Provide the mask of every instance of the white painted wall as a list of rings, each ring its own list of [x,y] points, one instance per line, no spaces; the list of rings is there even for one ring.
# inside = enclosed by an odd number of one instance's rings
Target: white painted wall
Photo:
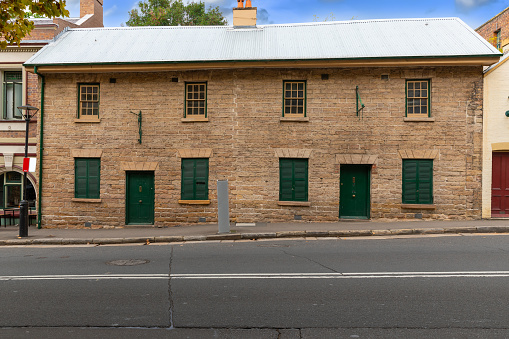
[[[509,117],[505,117],[505,112],[509,110],[509,58],[506,59],[497,67],[485,74],[484,81],[484,92],[483,96],[484,106],[483,129],[483,161],[482,190],[482,218],[491,218],[491,194],[492,172],[492,155],[493,149],[509,152]],[[508,143],[503,145],[500,143]]]

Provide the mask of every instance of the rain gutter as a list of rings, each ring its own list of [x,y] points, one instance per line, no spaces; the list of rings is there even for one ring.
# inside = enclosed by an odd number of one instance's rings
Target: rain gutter
[[[39,181],[38,204],[38,229],[42,228],[41,224],[42,214],[42,192],[43,170],[43,142],[44,120],[44,100],[45,82],[45,78],[43,74],[38,73],[38,66],[34,66],[34,73],[40,77],[41,77],[41,102],[39,114],[40,127],[39,154]]]

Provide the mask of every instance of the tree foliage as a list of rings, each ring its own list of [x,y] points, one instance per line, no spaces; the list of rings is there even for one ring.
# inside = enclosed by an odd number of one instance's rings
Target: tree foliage
[[[34,17],[45,17],[49,18],[60,17],[68,17],[69,13],[65,8],[66,0],[40,0],[36,1],[30,0],[0,0],[0,48],[5,49],[7,45],[20,44],[21,40],[31,32],[34,27],[34,23],[30,21],[29,16]]]
[[[126,22],[127,26],[197,26],[220,25],[226,25],[227,21],[223,16],[218,6],[214,7],[210,6],[207,12],[205,9],[205,5],[202,1],[196,2],[192,2],[186,5],[182,0],[147,0],[138,2],[139,12],[136,8],[129,12],[129,20]]]

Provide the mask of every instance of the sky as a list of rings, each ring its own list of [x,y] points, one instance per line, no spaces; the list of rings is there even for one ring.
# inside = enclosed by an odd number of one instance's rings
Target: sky
[[[496,15],[509,6],[509,0],[373,0],[252,0],[252,6],[258,8],[258,25],[290,23],[300,23],[318,21],[338,21],[376,19],[405,18],[458,17],[474,29],[478,27]],[[129,11],[138,7],[139,0],[104,0],[104,27],[117,27],[125,24],[129,17]],[[232,8],[237,6],[237,0],[205,0],[206,8],[218,6],[231,26],[232,20]],[[67,7],[72,17],[79,17],[79,0],[67,0]]]

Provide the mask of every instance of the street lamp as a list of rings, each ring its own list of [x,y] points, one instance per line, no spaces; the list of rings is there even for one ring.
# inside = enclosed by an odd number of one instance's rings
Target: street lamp
[[[25,164],[28,157],[28,149],[29,129],[29,125],[30,121],[37,113],[39,109],[33,106],[25,105],[27,106],[23,106],[17,107],[20,111],[22,115],[26,122],[25,149],[24,163],[23,170],[24,174],[23,179],[23,198],[20,204],[19,227],[19,237],[28,237],[28,222],[29,218],[28,214],[29,208],[27,199],[27,176],[28,168],[26,168]],[[33,111],[33,113],[30,112]]]

